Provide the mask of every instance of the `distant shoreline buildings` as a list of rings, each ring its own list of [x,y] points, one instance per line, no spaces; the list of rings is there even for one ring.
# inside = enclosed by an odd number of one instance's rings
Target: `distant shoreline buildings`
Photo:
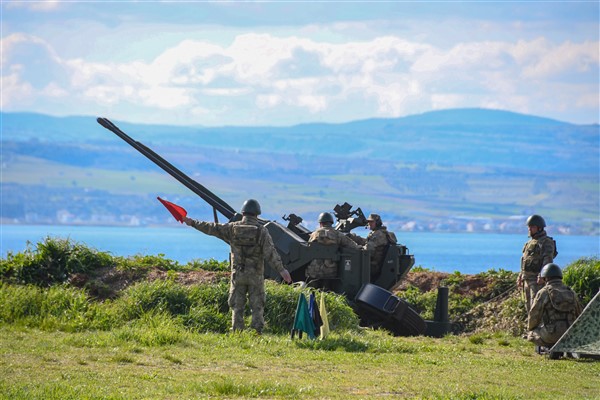
[[[385,222],[389,230],[397,232],[426,232],[449,233],[480,233],[527,234],[524,224],[527,216],[513,216],[506,218],[488,218],[466,217],[462,216],[427,220],[392,218]],[[78,216],[66,210],[59,210],[55,216],[44,216],[33,213],[29,213],[21,218],[0,218],[0,224],[5,225],[40,225],[81,226],[117,226],[130,227],[161,226],[175,226],[179,224],[169,216],[159,217],[153,215],[143,216],[124,214],[93,214],[85,216]],[[600,235],[600,223],[596,221],[589,221],[589,223],[576,226],[563,224],[553,225],[549,224],[548,229],[549,234],[574,235],[584,235],[589,236]],[[309,229],[316,228],[310,223],[302,223]],[[357,233],[361,234],[360,229],[354,229]],[[285,221],[276,221],[285,225]]]

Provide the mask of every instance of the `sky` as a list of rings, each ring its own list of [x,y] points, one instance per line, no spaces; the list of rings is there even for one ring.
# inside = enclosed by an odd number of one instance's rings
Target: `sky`
[[[599,70],[599,1],[419,1],[312,1],[241,2],[237,1],[1,1],[1,109],[5,112],[34,112],[56,116],[89,115],[136,123],[214,126],[286,126],[314,122],[337,123],[373,118],[395,118],[443,109],[476,107],[506,110],[578,124],[598,123],[600,106]]]

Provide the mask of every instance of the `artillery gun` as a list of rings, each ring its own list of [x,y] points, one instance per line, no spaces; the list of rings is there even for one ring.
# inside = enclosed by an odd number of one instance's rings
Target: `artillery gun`
[[[406,246],[400,244],[388,245],[379,275],[371,278],[371,252],[367,250],[344,248],[307,242],[312,231],[302,225],[303,219],[294,213],[282,217],[287,225],[263,219],[258,219],[268,230],[285,267],[290,273],[294,281],[304,281],[306,268],[313,259],[330,259],[338,262],[338,276],[327,283],[330,290],[344,295],[359,317],[362,325],[377,328],[384,328],[399,336],[423,335],[440,336],[448,332],[450,328],[447,315],[447,292],[438,292],[438,302],[435,321],[426,321],[406,302],[389,292],[400,283],[414,264],[414,257]],[[106,118],[97,118],[98,123],[118,136],[213,207],[214,222],[218,222],[217,211],[230,222],[241,220],[242,216],[232,207],[205,187],[192,179],[145,145],[133,139]],[[347,234],[357,227],[363,227],[368,223],[360,207],[352,211],[352,206],[346,202],[333,208],[336,221],[335,229]],[[273,268],[265,268],[265,277],[276,280],[281,278]]]

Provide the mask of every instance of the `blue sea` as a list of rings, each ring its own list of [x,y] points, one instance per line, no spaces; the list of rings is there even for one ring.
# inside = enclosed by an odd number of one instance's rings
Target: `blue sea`
[[[0,256],[5,259],[8,252],[19,252],[26,249],[28,241],[32,247],[48,236],[55,238],[66,238],[86,245],[100,251],[105,251],[117,256],[146,255],[161,255],[184,264],[194,259],[209,259],[226,260],[228,256],[228,246],[220,240],[203,234],[187,226],[161,227],[102,227],[80,226],[24,225],[1,225],[0,230]],[[528,240],[526,232],[522,235],[507,234],[396,232],[399,242],[407,246],[415,258],[415,264],[435,271],[448,272],[458,271],[465,274],[474,274],[492,269],[519,270],[522,246]],[[556,240],[559,254],[555,261],[563,267],[582,257],[598,256],[600,252],[600,238],[596,236],[576,236],[556,235],[549,233]]]

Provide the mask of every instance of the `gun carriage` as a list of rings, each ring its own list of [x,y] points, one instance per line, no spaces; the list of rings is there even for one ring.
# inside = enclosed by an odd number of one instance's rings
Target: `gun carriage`
[[[396,335],[407,336],[424,334],[432,336],[440,336],[451,330],[447,317],[447,290],[444,297],[438,294],[438,304],[435,321],[424,321],[408,303],[394,295],[391,291],[401,282],[414,264],[414,257],[406,246],[400,244],[388,245],[379,276],[371,277],[371,251],[329,246],[308,242],[311,231],[302,225],[303,218],[295,214],[289,214],[282,217],[287,224],[262,219],[258,219],[268,230],[285,267],[290,273],[294,281],[304,281],[306,268],[313,259],[330,259],[338,262],[338,276],[327,284],[334,292],[344,295],[361,320],[361,325],[387,329]],[[218,213],[231,222],[240,220],[242,216],[231,206],[208,189],[188,176],[145,145],[133,139],[106,118],[97,118],[98,123],[115,134],[212,206],[214,221],[218,222]],[[345,203],[334,207],[333,212],[337,221],[335,229],[347,234],[357,227],[364,227],[367,223],[365,215],[360,208],[352,209],[352,205]],[[281,279],[273,268],[265,268],[265,277],[277,280]]]

